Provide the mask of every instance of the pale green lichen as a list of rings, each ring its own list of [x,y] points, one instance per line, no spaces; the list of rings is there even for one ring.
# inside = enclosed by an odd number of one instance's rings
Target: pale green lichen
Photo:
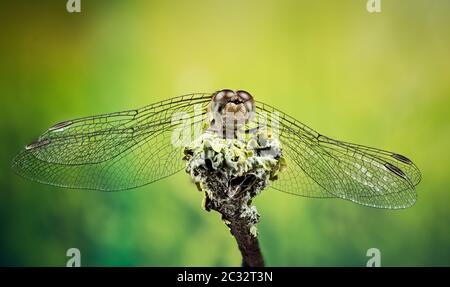
[[[256,225],[260,218],[255,206],[250,206],[251,199],[261,192],[268,184],[270,180],[275,180],[278,174],[285,166],[279,141],[268,133],[259,133],[251,135],[247,135],[245,139],[234,139],[222,138],[213,133],[205,133],[185,148],[186,170],[190,175],[199,189],[205,192],[204,206],[207,210],[212,209],[219,211],[228,222],[234,218],[245,221],[252,235],[257,236]]]
[[[252,225],[250,228],[250,232],[252,236],[257,237],[258,233],[258,229],[257,229],[256,225]]]

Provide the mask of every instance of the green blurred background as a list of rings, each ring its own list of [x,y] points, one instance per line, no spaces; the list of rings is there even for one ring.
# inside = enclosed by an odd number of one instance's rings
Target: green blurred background
[[[0,1],[0,91],[1,95],[0,132],[0,265],[27,266],[64,266],[67,260],[66,249],[73,247],[80,248],[82,266],[234,266],[240,265],[240,255],[234,241],[216,213],[207,213],[200,208],[202,196],[184,173],[138,189],[117,193],[65,190],[28,181],[15,175],[8,166],[15,153],[51,125],[65,119],[136,108],[167,98],[193,92],[210,92],[224,88],[248,90],[259,100],[272,104],[328,136],[399,152],[413,159],[423,172],[423,180],[417,188],[419,199],[415,206],[406,210],[394,211],[367,208],[341,200],[322,200],[297,197],[268,189],[255,202],[262,216],[259,226],[261,246],[268,266],[366,266],[366,250],[374,246],[381,250],[381,265],[386,266],[425,266],[450,265],[449,199],[450,143],[450,1],[382,0],[382,13],[367,13],[366,0],[326,1],[238,1],[198,0],[179,1],[82,1],[81,14],[68,14],[65,9],[66,1],[5,1]]]

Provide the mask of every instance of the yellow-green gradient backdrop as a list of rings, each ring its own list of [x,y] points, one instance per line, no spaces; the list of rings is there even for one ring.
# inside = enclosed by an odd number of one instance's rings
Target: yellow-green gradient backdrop
[[[0,265],[37,266],[65,266],[67,248],[80,248],[83,266],[236,266],[240,264],[240,253],[218,214],[205,212],[200,207],[202,196],[184,173],[135,190],[117,193],[68,190],[37,184],[16,176],[9,167],[15,153],[54,123],[67,119],[140,107],[167,98],[193,92],[209,92],[224,88],[249,90],[257,99],[273,105],[330,137],[392,150],[412,158],[423,171],[423,180],[417,189],[420,198],[414,207],[399,211],[379,210],[360,206],[341,200],[322,200],[301,198],[267,189],[255,202],[262,216],[259,226],[261,245],[268,266],[365,266],[367,259],[366,250],[373,247],[381,249],[381,264],[385,266],[411,266],[450,265],[449,199],[450,143],[450,0],[382,0],[382,13],[367,13],[365,0],[317,1],[208,0],[122,1],[81,1],[82,13],[68,14],[65,9],[66,0],[43,1],[4,0],[0,3],[0,133]]]

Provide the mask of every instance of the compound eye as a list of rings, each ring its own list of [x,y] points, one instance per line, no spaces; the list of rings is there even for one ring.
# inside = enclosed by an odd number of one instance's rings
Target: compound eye
[[[247,92],[242,90],[240,90],[236,92],[237,96],[244,102],[248,101],[253,99],[251,95]]]
[[[221,113],[223,108],[228,102],[228,101],[232,99],[235,95],[234,91],[228,89],[224,89],[213,94],[211,105],[213,113],[214,112],[216,112]]]
[[[214,94],[213,99],[214,102],[219,104],[220,103],[227,103],[235,94],[232,90],[226,89],[219,91]]]

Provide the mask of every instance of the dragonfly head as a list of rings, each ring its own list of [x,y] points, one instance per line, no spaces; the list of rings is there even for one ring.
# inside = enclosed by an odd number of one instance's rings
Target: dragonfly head
[[[236,115],[240,114],[244,116],[254,111],[255,105],[253,98],[248,92],[241,90],[235,91],[227,89],[222,90],[218,91],[213,94],[210,106],[210,111],[222,115],[226,113],[231,113]]]

